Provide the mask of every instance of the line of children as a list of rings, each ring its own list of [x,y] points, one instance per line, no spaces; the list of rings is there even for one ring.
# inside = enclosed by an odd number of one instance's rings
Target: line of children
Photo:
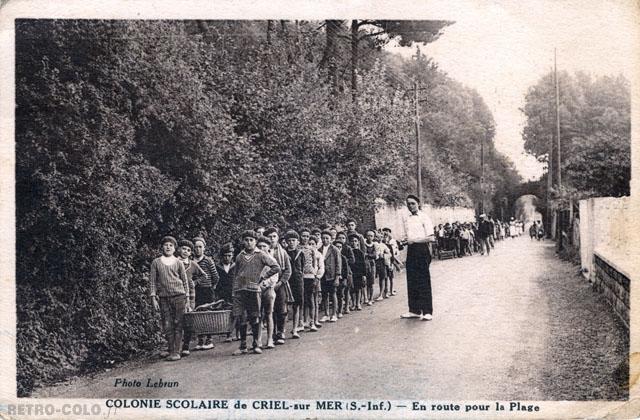
[[[394,260],[397,256],[397,248],[389,230],[380,236],[374,231],[368,231],[366,239],[355,230],[355,222],[350,221],[348,232],[327,228],[323,230],[302,228],[299,233],[290,229],[282,238],[277,228],[266,228],[261,235],[251,230],[244,231],[241,236],[243,249],[235,255],[233,243],[225,243],[220,250],[220,260],[218,264],[204,254],[206,243],[202,237],[178,242],[170,236],[162,240],[162,255],[151,263],[150,294],[155,308],[161,311],[163,328],[169,349],[160,355],[171,361],[189,355],[191,334],[182,330],[184,314],[199,305],[212,302],[217,298],[233,303],[232,320],[240,344],[234,355],[248,354],[247,338],[249,326],[252,334],[251,351],[256,354],[262,353],[263,342],[262,325],[264,321],[267,332],[266,348],[271,349],[284,343],[287,318],[291,320],[291,338],[299,339],[302,331],[316,332],[326,322],[336,322],[344,316],[395,294],[392,283]],[[214,348],[209,335],[199,336],[195,350]],[[378,298],[372,298],[377,269]],[[323,317],[318,320],[319,308],[323,310]],[[232,334],[228,333],[225,341],[232,341]]]

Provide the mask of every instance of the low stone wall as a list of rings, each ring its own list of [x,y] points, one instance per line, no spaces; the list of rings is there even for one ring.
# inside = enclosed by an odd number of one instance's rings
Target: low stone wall
[[[628,275],[618,268],[609,260],[603,255],[596,252],[593,257],[594,259],[595,275],[593,277],[593,284],[595,289],[603,294],[604,298],[609,302],[615,312],[623,322],[628,329],[629,327],[630,299],[630,280]]]

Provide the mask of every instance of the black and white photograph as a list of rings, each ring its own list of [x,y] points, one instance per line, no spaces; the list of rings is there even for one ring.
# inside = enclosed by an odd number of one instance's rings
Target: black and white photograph
[[[360,4],[259,2],[181,3],[136,3],[126,12],[95,4],[95,9],[39,10],[36,2],[5,2],[0,9],[3,43],[2,155],[2,225],[10,246],[2,262],[3,297],[1,418],[95,418],[111,416],[181,418],[435,418],[439,417],[638,418],[634,323],[638,272],[638,157],[631,126],[637,103],[640,11],[637,1],[526,1],[409,2]]]

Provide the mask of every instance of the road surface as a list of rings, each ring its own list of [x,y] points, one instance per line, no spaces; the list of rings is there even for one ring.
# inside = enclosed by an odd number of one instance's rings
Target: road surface
[[[398,295],[327,325],[316,333],[304,333],[300,340],[289,339],[285,345],[259,355],[231,356],[238,343],[219,342],[214,350],[199,352],[174,363],[156,360],[133,363],[87,378],[80,378],[66,384],[35,390],[34,397],[139,397],[312,399],[324,398],[467,400],[478,399],[527,400],[624,398],[626,391],[616,386],[616,372],[624,371],[628,340],[607,306],[571,264],[556,259],[552,242],[537,242],[523,236],[499,242],[490,256],[476,256],[434,262],[431,267],[435,317],[430,321],[400,319],[399,315],[406,311],[406,283],[402,272],[396,280]],[[117,378],[140,381],[143,385],[137,389],[114,386]],[[146,382],[178,381],[178,388],[147,388]]]

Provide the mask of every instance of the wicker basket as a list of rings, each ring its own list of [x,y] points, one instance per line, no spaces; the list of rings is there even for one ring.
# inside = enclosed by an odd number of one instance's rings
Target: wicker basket
[[[231,310],[223,310],[221,311],[211,311],[189,312],[184,314],[184,328],[196,334],[226,334],[230,332],[231,328]]]

